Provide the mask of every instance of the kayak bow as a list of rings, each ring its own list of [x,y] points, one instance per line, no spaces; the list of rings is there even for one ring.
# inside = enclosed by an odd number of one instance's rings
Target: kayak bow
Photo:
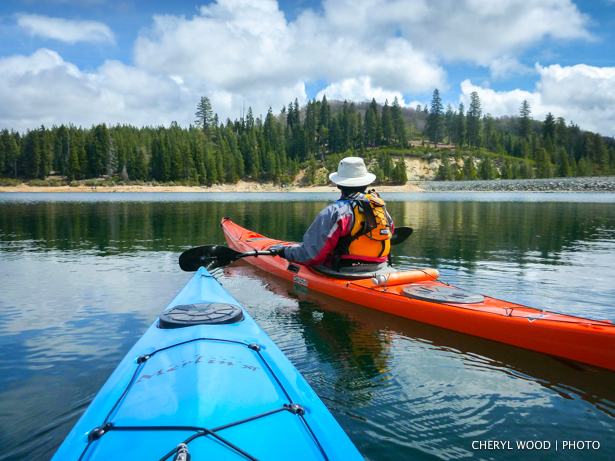
[[[302,291],[310,289],[361,305],[417,321],[575,361],[615,370],[615,324],[605,320],[598,321],[545,311],[468,292],[437,281],[437,272],[430,268],[423,271],[424,277],[414,271],[385,274],[375,274],[352,280],[336,278],[309,267],[293,264],[279,257],[246,257],[245,261],[301,286]],[[225,218],[221,224],[229,247],[241,252],[265,251],[274,244],[288,243],[272,239],[244,228]]]
[[[145,460],[188,459],[187,454],[195,461],[208,459],[225,460],[359,460],[363,458],[324,405],[289,360],[243,308],[205,269],[201,268],[197,272],[125,357],[87,409],[54,456],[53,460]]]

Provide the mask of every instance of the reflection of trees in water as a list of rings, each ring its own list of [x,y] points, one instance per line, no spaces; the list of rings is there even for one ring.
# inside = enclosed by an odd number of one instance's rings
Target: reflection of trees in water
[[[108,202],[86,203],[56,202],[38,202],[34,203],[10,203],[0,204],[0,242],[15,242],[27,240],[35,249],[96,249],[113,253],[127,252],[137,250],[170,250],[179,251],[185,247],[213,243],[224,243],[224,236],[218,225],[223,216],[230,216],[243,226],[261,229],[273,235],[301,237],[323,205],[312,202],[290,202],[280,203],[258,202],[247,203],[239,202]],[[3,245],[2,250],[10,251],[11,246]]]
[[[381,374],[388,372],[388,351],[389,340],[385,332],[368,329],[345,314],[320,308],[320,306],[307,301],[298,301],[298,311],[292,315],[302,327],[302,331],[308,350],[317,353],[321,362],[330,364],[335,371],[333,376],[323,376],[323,379],[330,383],[335,392],[344,394],[351,393],[349,403],[356,404],[365,403],[373,398],[372,391],[385,384],[381,378]]]
[[[139,250],[165,250],[178,251],[190,246],[224,242],[223,234],[218,225],[223,216],[228,216],[244,227],[269,236],[285,240],[300,240],[314,218],[328,202],[35,202],[0,204],[0,242],[15,242],[27,240],[37,249],[96,249],[103,252],[118,253]],[[408,255],[437,264],[439,260],[454,260],[468,262],[503,257],[519,263],[527,260],[528,252],[535,252],[544,259],[557,262],[557,253],[580,242],[600,239],[600,231],[615,229],[615,204],[603,203],[515,202],[390,202],[387,207],[398,225],[408,225],[415,228],[415,233],[403,244],[394,248],[393,254]],[[3,245],[5,252],[13,246]]]
[[[574,246],[577,242],[597,240],[604,237],[599,234],[604,229],[615,229],[615,204],[587,203],[529,202],[394,202],[389,204],[389,210],[399,225],[408,225],[415,228],[415,232],[408,241],[394,249],[394,254],[408,254],[437,264],[438,260],[452,260],[468,262],[505,257],[511,262],[523,263],[527,261],[529,252],[536,252],[538,257],[551,262],[557,262],[559,252]]]
[[[388,329],[376,327],[364,318],[353,315],[356,309],[367,309],[347,302],[335,299],[309,289],[303,292],[304,287],[295,286],[292,282],[272,275],[241,260],[223,270],[226,277],[246,277],[264,282],[264,289],[295,302],[298,309],[284,310],[283,318],[273,323],[276,330],[283,325],[293,324],[292,329],[301,335],[307,351],[305,359],[295,364],[316,389],[320,397],[348,406],[361,405],[374,399],[374,391],[390,382],[390,351],[391,339]],[[292,351],[284,350],[284,344],[279,344],[283,351],[292,355]],[[266,329],[269,322],[265,322],[262,326]],[[379,313],[368,308],[369,313]],[[276,332],[268,332],[274,338]],[[317,369],[311,368],[316,363]]]

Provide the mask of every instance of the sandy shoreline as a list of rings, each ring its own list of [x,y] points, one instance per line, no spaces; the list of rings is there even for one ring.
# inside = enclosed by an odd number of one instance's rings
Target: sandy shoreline
[[[615,176],[603,176],[601,177],[583,177],[561,178],[497,180],[449,181],[410,181],[404,185],[382,185],[373,187],[379,192],[385,193],[442,192],[446,193],[463,192],[482,193],[511,192],[598,192],[615,193]],[[94,187],[82,185],[78,187],[62,186],[56,187],[30,186],[26,184],[21,184],[17,186],[0,186],[0,193],[85,193],[98,192],[109,193],[116,192],[120,193],[125,192],[132,193],[136,192],[205,193],[284,193],[288,192],[303,193],[336,193],[340,191],[332,184],[321,186],[301,187],[295,184],[284,186],[275,185],[271,183],[262,183],[240,181],[236,184],[219,184],[209,187],[130,185],[106,187],[102,186]]]
[[[6,186],[0,187],[0,193],[31,193],[84,192],[162,192],[201,193],[242,192],[311,192],[338,192],[337,188],[331,185],[306,187],[290,186],[284,187],[268,184],[251,183],[241,181],[236,184],[222,184],[209,187],[165,186],[131,185],[107,187],[88,187],[84,186],[76,187],[65,186],[51,187],[33,187],[23,184],[16,186]],[[373,186],[378,192],[419,192],[423,191],[415,184],[409,183],[402,186]]]

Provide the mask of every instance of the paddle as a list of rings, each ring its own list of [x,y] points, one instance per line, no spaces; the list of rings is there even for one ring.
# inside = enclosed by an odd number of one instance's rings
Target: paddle
[[[271,251],[255,251],[242,253],[221,245],[205,245],[187,250],[180,255],[179,260],[180,268],[185,271],[192,272],[197,271],[200,267],[204,267],[209,270],[225,266],[243,257],[265,255],[271,255]]]
[[[221,245],[206,245],[187,250],[180,255],[179,260],[179,264],[182,270],[190,272],[197,271],[200,267],[204,267],[208,270],[212,270],[216,268],[223,267],[241,258],[245,257],[265,255],[271,255],[271,251],[255,251],[243,253]],[[391,241],[391,245],[396,245],[406,240],[412,233],[414,229],[407,227],[397,227],[394,231]]]
[[[404,241],[413,233],[413,229],[409,227],[396,227],[390,241],[390,245],[398,245]]]

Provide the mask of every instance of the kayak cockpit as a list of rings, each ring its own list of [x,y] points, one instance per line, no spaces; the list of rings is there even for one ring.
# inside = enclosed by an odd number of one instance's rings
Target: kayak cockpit
[[[390,274],[398,271],[386,263],[355,266],[343,267],[338,271],[323,265],[313,266],[310,268],[321,274],[334,278],[347,280],[370,279],[380,274]]]

